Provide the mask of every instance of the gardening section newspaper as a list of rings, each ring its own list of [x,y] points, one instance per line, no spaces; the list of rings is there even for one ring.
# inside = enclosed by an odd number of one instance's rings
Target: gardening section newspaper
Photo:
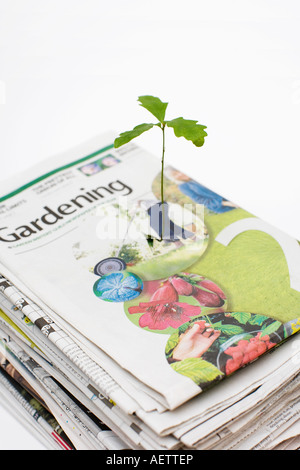
[[[300,249],[297,241],[237,206],[171,166],[166,167],[164,177],[165,201],[161,202],[161,163],[158,159],[132,143],[115,150],[112,135],[105,135],[49,160],[2,184],[0,203],[0,352],[3,358],[0,380],[0,394],[4,404],[14,399],[20,408],[20,415],[56,448],[145,449],[214,448],[268,448],[294,439],[300,433],[297,418],[300,405],[296,391],[298,386],[297,333],[300,328]],[[43,406],[44,414],[35,409],[21,386],[9,372],[11,368],[34,390]],[[51,426],[50,413],[56,424]]]

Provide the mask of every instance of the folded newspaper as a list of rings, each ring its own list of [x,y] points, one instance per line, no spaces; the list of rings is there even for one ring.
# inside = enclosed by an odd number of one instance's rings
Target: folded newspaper
[[[40,164],[1,184],[0,211],[0,355],[0,393],[2,404],[12,410],[50,448],[70,449],[151,450],[194,449],[299,449],[299,340],[296,334],[300,329],[300,247],[298,241],[241,208],[171,166],[165,169],[165,196],[164,211],[160,199],[160,160],[132,143],[118,149],[113,148],[113,135],[105,135]],[[162,238],[159,228],[167,228]]]

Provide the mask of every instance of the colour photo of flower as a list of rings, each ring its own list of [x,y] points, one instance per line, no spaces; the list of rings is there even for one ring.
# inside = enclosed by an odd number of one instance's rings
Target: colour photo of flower
[[[124,304],[125,312],[128,318],[139,327],[156,333],[171,334],[183,324],[196,317],[213,312],[223,312],[226,305],[226,295],[214,282],[196,274],[184,273],[179,273],[166,279],[155,281],[145,281],[142,294],[138,298]]]
[[[200,307],[190,305],[185,303],[175,302],[166,303],[159,301],[152,301],[144,303],[141,303],[137,306],[129,307],[129,314],[141,313],[139,324],[142,328],[147,327],[152,330],[164,330],[169,327],[176,328],[187,321],[192,317],[201,313]]]

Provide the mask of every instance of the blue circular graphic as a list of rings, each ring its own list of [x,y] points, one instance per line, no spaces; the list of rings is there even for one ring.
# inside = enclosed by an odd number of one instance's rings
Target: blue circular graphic
[[[108,274],[102,277],[96,281],[93,287],[93,290],[96,296],[103,300],[111,302],[123,302],[134,299],[140,295],[142,291],[143,287],[143,283],[141,279],[136,275],[126,271]]]

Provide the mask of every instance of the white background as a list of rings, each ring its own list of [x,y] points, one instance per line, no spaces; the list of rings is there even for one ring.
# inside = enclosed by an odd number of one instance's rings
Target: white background
[[[0,154],[1,162],[0,179],[5,179],[41,160],[109,130],[119,133],[143,122],[152,122],[152,116],[137,104],[138,95],[151,94],[169,102],[166,119],[182,116],[206,124],[208,135],[204,147],[199,149],[183,139],[177,139],[169,128],[166,144],[166,160],[212,189],[300,240],[299,141],[300,107],[300,4],[297,0],[152,0],[148,2],[140,0],[0,0]],[[0,407],[1,418],[0,449],[24,448],[37,449],[44,447]],[[161,132],[156,128],[141,136],[136,142],[160,157]]]

